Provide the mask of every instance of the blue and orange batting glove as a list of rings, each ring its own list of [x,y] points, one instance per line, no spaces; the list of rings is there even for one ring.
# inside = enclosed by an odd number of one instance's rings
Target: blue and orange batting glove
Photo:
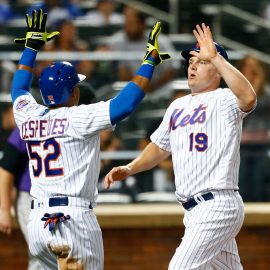
[[[46,228],[49,223],[49,231],[54,231],[57,225],[57,224],[65,221],[71,218],[69,217],[71,216],[67,215],[65,216],[64,214],[60,212],[56,212],[51,214],[45,213],[43,217],[40,219],[43,221],[45,221],[44,228]]]

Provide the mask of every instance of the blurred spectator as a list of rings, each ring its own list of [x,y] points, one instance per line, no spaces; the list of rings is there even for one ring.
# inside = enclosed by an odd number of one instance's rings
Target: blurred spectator
[[[5,0],[0,0],[0,25],[6,22],[7,21],[18,17],[18,16],[14,11],[11,6],[9,2]]]
[[[70,19],[72,19],[83,15],[83,13],[79,5],[70,0],[45,0],[31,6],[28,10],[27,13],[31,15],[33,10],[36,10],[41,8],[44,12],[48,13],[48,20],[47,18],[48,23],[47,25],[51,26],[55,24],[57,21],[65,19],[65,20]]]
[[[239,176],[239,185],[244,201],[264,201],[270,198],[270,183],[269,179],[270,175],[270,170],[268,152],[270,149],[270,95],[267,89],[267,79],[266,70],[262,62],[253,56],[249,55],[241,60],[238,65],[238,68],[243,74],[249,80],[257,94],[257,107],[253,113],[243,121],[243,127],[241,145],[241,162]]]
[[[105,176],[111,169],[113,167],[120,164],[124,163],[124,161],[117,159],[101,159],[100,168],[99,183],[98,187],[99,191],[99,193],[120,193],[130,195],[132,195],[132,192],[128,186],[128,182],[126,183],[119,182],[110,190],[105,190],[103,185],[103,181]],[[124,147],[121,140],[110,130],[106,130],[100,133],[100,148],[102,152],[123,150]]]
[[[171,156],[169,158],[163,161],[155,168],[151,170],[139,173],[135,175],[136,183],[136,191],[137,193],[157,191],[175,191],[174,182],[174,177]],[[138,144],[138,150],[143,151],[150,141],[150,136],[157,128],[161,124],[162,119],[158,119],[149,125],[144,138],[139,139]]]
[[[87,78],[89,81],[93,86],[96,89],[101,93],[103,89],[107,89],[105,92],[107,93],[108,91],[111,92],[111,85],[116,79],[116,70],[115,65],[116,65],[115,61],[99,60],[97,61],[91,61],[93,68],[92,76]],[[103,45],[99,45],[95,48],[95,52],[108,52],[109,50],[108,46],[101,44]]]
[[[73,22],[68,20],[59,20],[57,30],[61,34],[55,38],[51,43],[44,47],[44,51],[47,52],[61,51],[62,52],[84,52],[88,51],[88,44],[83,41],[78,39],[77,33],[77,29]],[[88,60],[83,60],[79,61],[70,61],[76,68],[77,71],[87,76],[87,78],[90,78],[94,68],[94,64]],[[43,61],[39,63],[36,70],[39,73],[48,65],[53,61],[49,60],[47,61]]]
[[[88,11],[84,17],[87,21],[88,21],[89,25],[97,26],[116,25],[123,24],[124,22],[124,17],[121,13],[115,12],[116,5],[114,0],[98,0],[97,3],[96,8],[97,9]]]
[[[84,82],[79,83],[78,88],[79,86],[80,92],[79,106],[80,105],[85,105],[97,102],[95,91],[95,90],[92,86],[92,85],[88,83],[83,81]]]
[[[269,85],[267,85],[267,74],[266,69],[262,62],[252,55],[248,55],[241,60],[238,65],[238,68],[249,81],[252,85],[257,95],[257,108],[248,118],[243,121],[243,125],[242,142],[252,143],[250,142],[259,143],[269,142],[270,140],[269,131],[270,133],[270,98]]]
[[[141,57],[144,53],[144,45],[148,38],[148,34],[146,23],[146,16],[137,10],[130,7],[125,7],[124,12],[125,18],[124,29],[114,34],[108,38],[107,43],[111,50],[115,51],[119,51],[131,54],[135,52],[142,53]],[[179,61],[169,61],[159,66],[156,71],[151,82],[151,86],[152,92],[158,88],[171,80],[175,75],[180,63]],[[133,61],[120,61],[118,65],[118,80],[123,81],[127,81],[131,79],[132,75],[135,71],[140,61],[138,59]],[[160,33],[159,38],[159,43],[161,51],[170,52],[176,52],[172,44],[166,36]]]
[[[11,132],[16,126],[15,120],[14,119],[12,107],[12,103],[6,102],[1,102],[0,100],[0,150],[3,150],[5,144],[8,136]]]
[[[28,242],[27,224],[30,211],[32,198],[30,194],[30,189],[31,183],[28,164],[29,164],[29,160],[26,148],[26,142],[20,138],[19,129],[15,128],[9,137],[5,146],[3,157],[1,161],[0,174],[0,229],[3,233],[10,234],[12,229],[12,220],[11,209],[13,205],[13,185],[16,185],[16,192],[15,207],[17,219],[26,241]],[[43,269],[36,259],[29,253],[28,270],[36,270]]]

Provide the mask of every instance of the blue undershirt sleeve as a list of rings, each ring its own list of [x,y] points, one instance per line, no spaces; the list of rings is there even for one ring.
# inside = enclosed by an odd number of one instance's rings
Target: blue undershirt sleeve
[[[129,82],[120,92],[116,97],[111,100],[110,105],[109,112],[110,110],[110,117],[112,125],[114,125],[118,122],[122,120],[132,112],[133,112],[143,98],[144,98],[145,94],[139,86],[133,82]]]
[[[112,125],[113,125],[122,120],[135,110],[138,105],[144,97],[145,93],[138,85],[133,82],[129,82],[120,92],[116,97],[111,100],[110,105],[110,117]],[[146,61],[140,67],[135,74],[146,78],[151,80],[154,71],[155,65],[155,60],[153,57],[149,56]]]
[[[20,69],[15,72],[12,83],[12,88],[11,92],[12,102],[14,102],[18,96],[29,94],[29,89],[31,85],[32,81],[32,74],[31,72],[26,70]],[[20,65],[24,65],[33,68],[35,61],[37,53],[37,52],[28,48],[25,48],[23,52],[22,56],[19,62]]]

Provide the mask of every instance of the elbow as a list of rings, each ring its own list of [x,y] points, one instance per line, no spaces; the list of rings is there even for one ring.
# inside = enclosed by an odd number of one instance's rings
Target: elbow
[[[254,90],[253,89],[249,96],[248,94],[247,96],[246,96],[244,105],[242,109],[242,110],[246,112],[250,111],[255,107],[257,102],[257,98],[256,94]]]
[[[252,88],[250,92],[250,95],[248,95],[247,100],[248,105],[252,108],[256,105],[257,101],[257,96],[255,90]]]
[[[136,105],[131,102],[127,102],[127,103],[123,105],[119,104],[113,100],[112,99],[110,106],[110,117],[112,125],[113,125],[122,120],[132,113],[136,107]]]

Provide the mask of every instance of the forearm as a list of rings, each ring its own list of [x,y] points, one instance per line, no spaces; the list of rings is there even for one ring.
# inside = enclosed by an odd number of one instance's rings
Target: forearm
[[[149,170],[151,169],[167,158],[170,154],[170,152],[168,152],[160,148],[156,145],[153,143],[149,143],[142,153],[134,160],[132,162],[127,165],[130,170],[131,175],[133,175],[143,171]]]
[[[150,81],[152,77],[154,71],[155,65],[154,61],[157,54],[154,50],[151,56],[149,63],[145,63],[141,65],[136,74],[133,78],[120,92],[115,98],[111,100],[110,105],[110,114],[111,122],[113,125],[122,120],[136,109],[139,104],[144,97],[145,93],[149,90]],[[151,59],[153,62],[151,63]]]
[[[19,62],[17,70],[14,75],[12,83],[12,92],[11,90],[12,99],[13,103],[17,97],[21,95],[26,94],[28,93],[31,85],[33,75],[32,74],[32,70],[34,66],[36,58],[37,52],[28,48],[25,48],[23,52],[22,56]]]
[[[245,78],[243,74],[233,66],[221,56],[218,53],[211,61],[212,63],[217,69],[228,86],[230,88],[237,98],[238,104],[240,108],[244,111],[248,111],[252,109],[254,106],[256,102],[256,95],[254,90],[252,86],[249,81]]]
[[[11,207],[12,203],[12,199],[11,197],[12,193],[12,189],[14,181],[14,175],[7,171],[2,168],[0,168],[0,205],[1,209],[7,210],[9,211]]]

